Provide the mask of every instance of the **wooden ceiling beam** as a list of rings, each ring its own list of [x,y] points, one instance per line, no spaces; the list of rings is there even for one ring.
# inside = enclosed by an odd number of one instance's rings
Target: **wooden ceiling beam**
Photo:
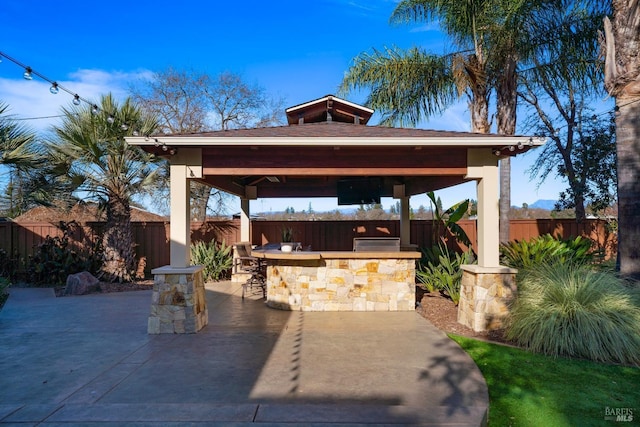
[[[447,168],[425,168],[371,167],[314,168],[304,167],[285,167],[204,167],[202,172],[206,175],[233,175],[237,176],[244,175],[279,176],[291,175],[310,176],[422,176],[458,176],[467,174],[467,167]]]

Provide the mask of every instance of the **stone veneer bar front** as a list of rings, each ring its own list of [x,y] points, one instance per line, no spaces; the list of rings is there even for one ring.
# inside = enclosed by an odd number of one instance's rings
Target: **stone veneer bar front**
[[[277,250],[255,251],[251,253],[267,262],[266,304],[271,307],[284,310],[307,311],[410,311],[415,309],[415,261],[420,258],[420,252],[301,252],[283,253]]]

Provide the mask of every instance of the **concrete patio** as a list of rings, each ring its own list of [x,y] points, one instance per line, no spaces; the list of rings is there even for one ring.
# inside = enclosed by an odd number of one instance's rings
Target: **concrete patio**
[[[0,314],[0,424],[22,426],[90,426],[94,425],[163,426],[207,425],[211,426],[350,425],[482,426],[488,405],[487,385],[473,361],[452,341],[415,312],[333,312],[329,313],[289,312],[270,309],[256,296],[242,300],[240,284],[224,282],[207,284],[209,323],[200,333],[187,335],[147,335],[147,321],[151,291],[144,291],[57,298],[51,289],[11,289],[11,296]]]

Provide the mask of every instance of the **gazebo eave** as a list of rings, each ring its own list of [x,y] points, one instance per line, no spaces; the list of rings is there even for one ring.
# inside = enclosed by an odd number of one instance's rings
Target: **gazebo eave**
[[[174,147],[193,147],[234,146],[313,147],[339,147],[394,146],[425,147],[453,147],[480,148],[486,147],[495,148],[522,147],[520,151],[533,147],[544,145],[546,138],[526,136],[500,136],[494,135],[483,137],[335,137],[250,137],[219,136],[215,137],[203,136],[179,136],[127,137],[126,141],[132,145],[140,146],[146,149],[150,147],[160,147],[164,145]],[[501,154],[510,155],[506,152]]]

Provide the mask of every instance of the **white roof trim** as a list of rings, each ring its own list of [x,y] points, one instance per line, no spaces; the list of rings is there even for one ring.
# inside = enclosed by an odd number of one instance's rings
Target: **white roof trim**
[[[355,146],[447,146],[488,147],[518,145],[520,143],[532,146],[543,146],[547,138],[526,136],[476,137],[409,137],[405,138],[389,137],[368,138],[364,137],[191,137],[185,136],[165,137],[159,136],[157,137],[125,137],[126,142],[132,145],[141,146],[149,146],[166,144],[174,147],[185,146],[299,146],[332,146]]]
[[[374,110],[348,101],[331,95],[327,95],[327,96],[295,106],[286,109],[284,113],[288,113],[308,106],[316,104],[323,101],[331,100],[335,100],[337,101],[355,108],[369,112],[373,114]]]

